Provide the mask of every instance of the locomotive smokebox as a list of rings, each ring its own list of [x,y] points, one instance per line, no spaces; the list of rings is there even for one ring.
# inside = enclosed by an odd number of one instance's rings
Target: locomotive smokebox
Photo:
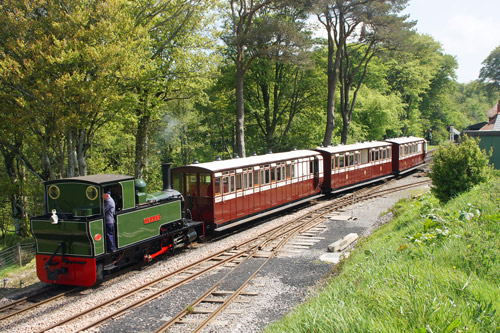
[[[172,189],[171,178],[171,171],[170,173],[171,165],[173,163],[162,163],[162,173],[163,187],[163,191]]]

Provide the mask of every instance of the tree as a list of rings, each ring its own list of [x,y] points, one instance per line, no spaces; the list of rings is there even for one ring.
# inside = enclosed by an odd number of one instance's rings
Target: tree
[[[489,158],[491,154],[481,150],[476,139],[464,136],[463,142],[459,145],[450,144],[446,146],[441,146],[434,156],[430,176],[432,180],[433,186],[432,190],[440,201],[446,202],[455,196],[470,189],[475,185],[487,180],[491,169],[489,165]]]
[[[431,125],[428,121],[422,119],[422,112],[420,108],[422,101],[429,92],[434,79],[442,73],[445,80],[454,75],[451,67],[454,67],[444,57],[441,44],[433,39],[431,36],[414,33],[409,39],[402,49],[394,51],[385,56],[386,62],[388,69],[387,80],[391,90],[399,95],[405,107],[400,119],[401,123],[401,133],[404,135],[422,135],[424,129],[428,129]],[[434,94],[437,94],[437,89]]]
[[[155,130],[155,126],[166,113],[167,105],[171,101],[192,99],[204,90],[202,74],[207,72],[210,62],[209,52],[200,52],[200,50],[213,52],[208,45],[216,44],[209,39],[206,29],[210,26],[208,12],[213,8],[215,1],[211,0],[199,0],[157,1],[147,0],[138,3],[135,16],[137,24],[145,28],[149,33],[148,46],[150,52],[146,58],[148,62],[147,67],[142,76],[136,78],[129,86],[138,96],[138,101],[135,111],[137,119],[135,154],[135,166],[134,175],[138,178],[146,177],[146,171],[148,163],[149,149],[153,144],[149,142],[152,134]]]
[[[479,80],[482,82],[486,82],[490,91],[500,92],[500,45],[494,49],[482,63],[483,67],[480,69]]]
[[[301,7],[299,2],[271,0],[250,1],[246,0],[230,0],[231,9],[228,22],[229,32],[224,38],[225,43],[230,47],[229,51],[236,66],[236,149],[240,157],[246,156],[245,147],[245,134],[244,124],[245,120],[244,77],[254,60],[260,57],[274,58],[278,57],[283,60],[292,57],[301,51],[303,36],[294,29],[295,23],[287,18],[286,11],[295,11],[290,5]],[[285,15],[279,14],[280,9]]]
[[[135,26],[126,9],[127,2],[121,0],[88,2],[77,1],[66,4],[61,2],[56,4],[40,0],[25,4],[13,1],[2,5],[0,13],[2,42],[0,47],[2,67],[5,71],[0,83],[0,90],[5,101],[2,105],[12,105],[2,113],[4,122],[18,117],[28,129],[20,140],[33,140],[34,145],[39,147],[38,158],[27,154],[20,146],[4,139],[3,144],[16,153],[18,159],[42,180],[52,179],[59,176],[87,175],[86,156],[96,132],[108,123],[118,114],[128,110],[123,106],[127,96],[121,89],[119,83],[137,75],[140,67],[143,51],[141,33]],[[18,135],[15,131],[10,137]]]
[[[335,92],[340,79],[341,87],[340,98],[343,126],[341,142],[346,144],[348,131],[357,94],[366,75],[368,64],[377,52],[401,39],[402,32],[410,27],[412,23],[405,22],[406,16],[400,17],[396,15],[404,8],[408,0],[388,0],[366,1],[361,0],[341,1],[326,1],[319,2],[320,13],[317,17],[327,30],[328,36],[329,57],[328,68],[328,86],[327,121],[323,145],[330,145],[334,127]],[[354,56],[350,53],[358,53],[357,62]],[[351,99],[350,91],[355,86],[354,92]]]

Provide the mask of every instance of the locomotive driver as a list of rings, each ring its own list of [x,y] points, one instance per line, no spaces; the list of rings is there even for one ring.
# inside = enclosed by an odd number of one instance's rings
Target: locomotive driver
[[[111,192],[108,190],[103,193],[105,218],[107,243],[108,252],[114,253],[116,249],[114,242],[114,225],[115,203],[111,196]]]

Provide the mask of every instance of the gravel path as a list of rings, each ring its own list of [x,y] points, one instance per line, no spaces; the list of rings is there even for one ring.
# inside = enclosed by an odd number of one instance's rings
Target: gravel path
[[[357,233],[361,236],[367,236],[376,228],[391,219],[390,209],[397,201],[423,191],[414,189],[395,193],[354,205],[338,214],[352,216],[349,220],[332,218],[323,224],[326,228],[317,236],[325,238],[309,248],[296,253],[281,255],[271,260],[246,291],[255,291],[258,296],[243,296],[249,302],[232,304],[228,309],[237,309],[243,313],[223,315],[216,326],[206,330],[216,332],[258,332],[269,323],[279,319],[307,298],[322,279],[332,271],[333,264],[321,261],[320,256],[327,252],[327,246],[349,233]],[[34,313],[24,319],[0,324],[0,330],[12,332],[35,332],[92,304],[101,303],[146,282],[198,260],[209,253],[213,253],[269,229],[287,219],[304,214],[305,211],[317,209],[316,205],[300,211],[273,219],[273,220],[214,243],[210,243],[186,250],[173,256],[168,257],[138,271],[129,272],[103,283],[97,287],[87,289],[71,299],[64,299],[39,313]],[[101,327],[100,332],[143,332],[152,331],[193,301],[214,282],[219,280],[230,268],[221,268],[165,295],[146,305],[129,312]],[[232,281],[225,282],[223,286],[226,290],[235,290],[238,280],[246,279],[252,267],[259,265],[265,259],[251,259],[246,264],[241,266]],[[394,186],[422,180],[417,174],[395,181]],[[57,329],[53,332],[62,332],[67,330]],[[322,201],[318,205],[326,205]]]

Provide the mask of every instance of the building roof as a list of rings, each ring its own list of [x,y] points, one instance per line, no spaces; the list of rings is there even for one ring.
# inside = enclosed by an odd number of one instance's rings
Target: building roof
[[[497,115],[498,113],[498,104],[497,104],[488,111],[487,116],[489,118],[491,118]]]

